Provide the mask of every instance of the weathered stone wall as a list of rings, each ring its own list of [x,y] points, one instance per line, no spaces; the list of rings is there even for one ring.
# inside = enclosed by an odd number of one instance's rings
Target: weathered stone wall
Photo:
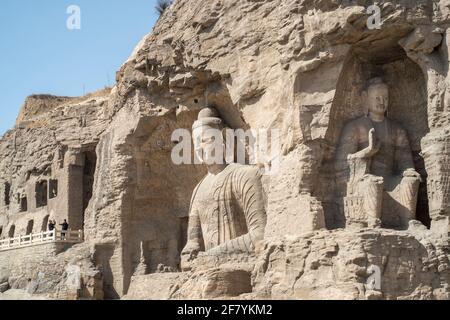
[[[67,250],[70,245],[57,243],[49,243],[51,244],[46,244],[5,251],[0,252],[1,261],[1,265],[0,269],[5,270],[9,270],[9,282],[12,288],[17,288],[24,289],[28,284],[28,279],[37,279],[39,272],[43,272],[46,270],[44,277],[48,277],[47,281],[53,281],[57,283],[64,271],[64,267],[54,265],[55,257],[59,254]],[[56,277],[56,279],[50,280]]]
[[[89,258],[89,249],[82,245],[76,245],[61,243],[48,243],[4,251],[0,251],[0,264],[1,280],[8,283],[10,288],[26,290],[30,293],[35,294],[41,294],[58,299],[73,299],[84,298],[99,299],[103,298],[101,273],[95,269]],[[80,281],[80,288],[78,289],[67,284],[70,276]],[[79,274],[68,275],[68,266],[74,266],[79,268]]]
[[[254,263],[253,269],[246,270],[241,266],[237,268],[237,260],[230,260],[209,268],[204,265],[194,272],[176,273],[160,273],[135,277],[125,299],[214,299],[218,298],[255,299],[343,300],[367,300],[450,299],[447,285],[450,279],[446,245],[433,245],[432,236],[424,226],[412,226],[411,231],[375,230],[341,230],[310,233],[297,237],[268,241],[258,254],[259,258]],[[375,275],[380,275],[379,289],[370,288],[368,279]]]
[[[0,238],[15,237],[29,233],[39,233],[48,229],[48,220],[56,220],[59,225],[66,218],[72,230],[84,229],[84,210],[92,194],[91,186],[93,177],[92,169],[87,172],[87,160],[95,149],[100,134],[110,120],[104,114],[110,90],[106,89],[80,98],[63,98],[44,95],[29,97],[23,106],[15,128],[7,132],[0,140],[0,232]],[[39,282],[38,287],[39,292],[62,298],[75,298],[84,295],[88,298],[90,294],[75,291],[67,292],[64,286],[64,275],[67,264],[72,259],[82,256],[85,260],[84,264],[89,265],[90,246],[80,247],[79,252],[71,251],[65,256],[66,246],[47,244],[46,245],[8,251],[0,253],[2,266],[10,276],[10,283],[12,287],[22,288],[27,285],[27,278],[33,279],[34,285]],[[37,184],[44,181],[48,184],[46,189],[39,198]],[[21,199],[26,198],[27,206],[21,208]],[[39,272],[47,276],[42,279],[36,278]],[[38,207],[39,199],[48,201]],[[9,188],[9,193],[4,192],[7,184]],[[94,289],[102,295],[101,289]]]
[[[335,299],[355,300],[376,299],[398,300],[411,299],[450,299],[448,291],[449,274],[448,267],[447,244],[433,238],[425,227],[413,227],[407,233],[388,230],[343,230],[319,232],[267,244],[261,257],[254,270],[254,295],[265,298],[310,300]],[[370,288],[368,279],[373,276],[379,276],[380,281],[378,289]]]
[[[172,113],[179,114],[177,110],[196,110],[209,104],[214,105],[228,124],[233,128],[280,129],[283,133],[280,173],[269,177],[267,239],[276,239],[289,234],[294,236],[325,227],[332,229],[345,226],[339,201],[341,193],[333,167],[335,151],[341,130],[346,122],[365,113],[365,109],[361,102],[361,90],[368,79],[381,74],[393,88],[391,116],[406,127],[412,143],[416,167],[423,177],[419,201],[418,219],[429,226],[428,199],[433,192],[427,184],[426,164],[421,156],[421,141],[433,128],[434,106],[429,104],[435,94],[427,72],[412,54],[404,39],[414,36],[414,30],[425,24],[428,31],[423,37],[415,37],[416,44],[426,39],[420,50],[428,52],[441,45],[438,27],[445,25],[446,6],[442,4],[437,12],[431,1],[389,1],[382,8],[383,25],[380,30],[368,30],[366,24],[368,16],[365,11],[365,2],[273,1],[248,2],[244,1],[177,1],[161,18],[153,33],[144,39],[118,74],[118,84],[112,96],[110,107],[120,110],[118,119],[126,119],[125,113],[134,117],[144,108],[146,115],[161,119]],[[121,208],[134,204],[133,197],[123,197]],[[444,57],[445,41],[440,48]],[[158,235],[164,239],[164,231]]]
[[[76,227],[84,225],[87,243],[92,248],[92,261],[102,271],[105,298],[121,298],[130,288],[141,297],[145,291],[136,280],[159,289],[165,275],[154,275],[162,270],[178,271],[180,252],[185,242],[190,198],[195,186],[205,174],[205,169],[195,165],[173,165],[170,152],[177,143],[170,140],[174,128],[190,129],[200,109],[212,104],[230,128],[281,130],[281,150],[274,150],[269,159],[281,161],[277,174],[264,177],[264,187],[267,192],[266,248],[259,248],[256,256],[250,257],[244,274],[239,267],[243,261],[230,259],[226,270],[222,264],[212,263],[214,271],[203,270],[199,273],[167,275],[167,283],[182,289],[164,293],[165,298],[216,297],[243,294],[247,297],[302,298],[448,298],[448,239],[450,206],[447,173],[449,128],[448,43],[450,10],[448,1],[385,1],[381,9],[382,24],[380,29],[367,29],[366,1],[278,0],[265,1],[177,0],[162,16],[152,32],[142,40],[117,74],[117,83],[111,92],[76,99],[35,96],[28,100],[19,117],[17,126],[0,140],[0,180],[9,183],[12,195],[21,193],[33,200],[35,181],[56,177],[52,166],[62,162],[61,197],[38,214],[31,203],[31,213],[18,214],[19,203],[0,207],[0,224],[4,235],[14,222],[22,233],[31,217],[36,217],[35,228],[39,228],[47,209],[52,219],[68,217]],[[342,206],[344,173],[336,172],[334,165],[338,141],[345,123],[368,112],[360,97],[362,89],[369,78],[381,75],[392,89],[389,117],[399,122],[406,128],[413,152],[415,167],[422,177],[416,218],[431,230],[411,231],[340,230],[346,226]],[[380,264],[388,270],[382,291],[366,294],[363,282],[371,263]],[[96,165],[88,177],[80,172],[95,149]],[[247,284],[248,274],[253,274],[252,286],[233,287],[229,279]],[[212,279],[220,279],[219,291],[214,291]],[[150,290],[149,297],[163,297]],[[203,289],[196,287],[196,280],[205,285]],[[0,183],[1,199],[5,185]]]
[[[83,228],[84,213],[83,200],[83,170],[85,162],[85,152],[93,151],[98,140],[99,133],[103,131],[109,119],[102,116],[110,90],[105,90],[80,98],[62,98],[50,96],[33,96],[28,99],[23,106],[15,128],[7,132],[0,140],[0,227],[2,231],[1,238],[8,237],[11,226],[15,227],[14,236],[26,234],[29,223],[33,221],[32,232],[37,233],[47,230],[47,220],[53,219],[60,223],[65,219],[73,220],[72,227],[76,230]],[[40,182],[47,182],[47,188],[44,192],[44,199],[46,203],[39,204],[37,199],[38,191],[37,187]],[[51,180],[56,181],[57,185],[57,194],[52,194]],[[23,205],[23,198],[26,198],[26,206]],[[76,178],[76,171],[80,172]]]

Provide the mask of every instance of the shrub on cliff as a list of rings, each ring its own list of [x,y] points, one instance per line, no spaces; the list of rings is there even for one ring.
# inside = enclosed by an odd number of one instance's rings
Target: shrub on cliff
[[[172,4],[173,0],[158,0],[156,7],[155,7],[160,16],[161,15],[162,15],[168,7]]]

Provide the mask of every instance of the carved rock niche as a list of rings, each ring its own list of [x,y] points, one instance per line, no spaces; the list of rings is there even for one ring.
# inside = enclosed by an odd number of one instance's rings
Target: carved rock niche
[[[346,123],[367,114],[367,107],[362,98],[362,94],[369,79],[380,76],[389,87],[389,99],[388,118],[400,124],[407,132],[412,151],[415,169],[422,177],[418,197],[416,218],[429,228],[430,220],[426,183],[427,175],[423,158],[421,154],[421,140],[429,133],[427,109],[427,90],[425,78],[419,66],[410,59],[396,41],[392,42],[376,49],[372,46],[362,47],[354,47],[348,55],[337,86],[336,95],[331,109],[329,125],[324,143],[330,146],[325,152],[318,189],[324,206],[327,228],[332,229],[346,227],[346,221],[344,207],[344,200],[347,190],[348,172],[337,172],[333,170],[336,153],[342,131]],[[396,222],[395,213],[383,208],[381,219],[381,227],[396,229],[405,229]],[[334,179],[335,183],[333,192],[329,192],[329,178]]]

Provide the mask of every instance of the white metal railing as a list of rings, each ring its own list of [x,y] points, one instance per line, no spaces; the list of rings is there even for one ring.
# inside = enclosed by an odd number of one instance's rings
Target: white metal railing
[[[0,251],[10,250],[11,249],[24,247],[54,242],[63,243],[79,243],[83,242],[84,235],[82,230],[76,231],[69,230],[65,231],[59,230],[52,230],[54,231],[43,232],[24,236],[20,236],[13,238],[8,238],[0,241]]]

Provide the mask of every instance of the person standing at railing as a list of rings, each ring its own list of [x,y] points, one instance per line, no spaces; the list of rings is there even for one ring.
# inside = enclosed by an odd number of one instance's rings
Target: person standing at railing
[[[48,223],[48,231],[53,232],[55,230],[56,222],[57,221],[51,220]],[[45,237],[47,236],[46,234]]]
[[[55,228],[56,222],[52,220],[50,220],[48,224],[48,229],[49,231],[53,231]]]
[[[69,228],[69,224],[68,224],[66,219],[64,219],[64,222],[59,226],[62,226],[62,230],[61,235],[63,240],[65,240],[66,236],[66,232],[67,232]]]

